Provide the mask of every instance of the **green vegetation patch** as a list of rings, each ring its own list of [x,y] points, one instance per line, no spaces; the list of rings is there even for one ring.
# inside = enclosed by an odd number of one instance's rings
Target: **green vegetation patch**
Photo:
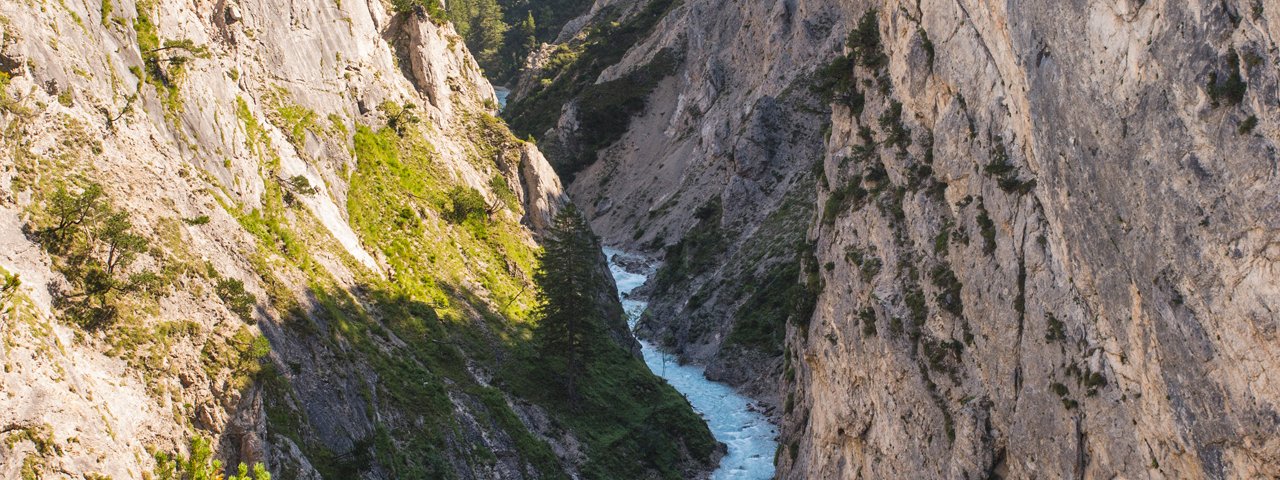
[[[548,236],[536,278],[541,299],[532,346],[519,350],[522,359],[509,365],[504,380],[519,394],[545,407],[586,441],[589,461],[581,468],[586,478],[683,478],[682,465],[706,463],[717,448],[709,430],[681,394],[647,369],[641,360],[619,346],[607,335],[607,310],[599,307],[599,300],[614,296],[613,286],[598,272],[599,242],[581,216],[571,206],[560,212]]]
[[[659,81],[674,72],[681,60],[681,54],[667,50],[657,53],[652,61],[619,79],[597,85],[596,81],[604,69],[619,62],[628,49],[648,36],[659,20],[679,4],[679,0],[652,0],[641,10],[621,21],[607,21],[618,14],[611,8],[597,15],[597,20],[581,40],[559,46],[543,70],[540,87],[508,106],[503,115],[520,137],[540,137],[557,124],[563,106],[575,99],[580,100],[580,124],[587,130],[580,133],[583,152],[569,159],[555,159],[558,173],[570,182],[574,173],[594,161],[595,150],[616,140],[629,124],[631,116],[643,109],[646,98]]]
[[[1224,104],[1228,106],[1235,106],[1242,102],[1248,87],[1241,73],[1240,56],[1233,47],[1225,58],[1226,68],[1226,75],[1221,75],[1216,71],[1210,73],[1206,86],[1206,90],[1214,107]]]

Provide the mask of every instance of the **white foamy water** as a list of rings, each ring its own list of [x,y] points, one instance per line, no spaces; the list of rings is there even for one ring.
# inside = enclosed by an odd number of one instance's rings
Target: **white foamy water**
[[[748,408],[754,402],[727,385],[709,380],[705,377],[703,368],[691,365],[678,365],[673,356],[663,353],[648,341],[640,340],[644,361],[650,369],[687,397],[694,408],[706,421],[716,439],[727,445],[728,451],[711,478],[717,480],[761,480],[774,478],[773,458],[776,448],[777,429],[763,415]],[[647,302],[625,299],[626,294],[646,282],[647,276],[628,272],[614,263],[614,256],[621,252],[605,248],[612,274],[617,284],[624,308],[627,312],[629,325],[634,328],[636,321],[647,306]]]

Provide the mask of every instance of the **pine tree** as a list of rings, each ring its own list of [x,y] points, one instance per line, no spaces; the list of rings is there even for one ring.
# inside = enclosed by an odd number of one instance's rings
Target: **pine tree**
[[[534,278],[539,290],[541,303],[536,311],[539,322],[535,329],[535,338],[542,355],[556,365],[571,403],[577,404],[577,385],[593,346],[603,335],[602,320],[595,305],[595,293],[599,287],[593,259],[598,256],[599,242],[582,216],[574,206],[568,205],[557,214],[544,243],[544,249],[539,256],[539,266]]]

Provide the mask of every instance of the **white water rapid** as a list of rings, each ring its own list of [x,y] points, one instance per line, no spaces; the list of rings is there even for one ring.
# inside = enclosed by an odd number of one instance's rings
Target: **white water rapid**
[[[703,368],[692,365],[679,365],[673,356],[666,354],[647,341],[639,340],[645,362],[650,369],[687,397],[694,408],[706,421],[716,439],[727,445],[728,450],[719,467],[712,475],[712,480],[761,480],[774,478],[773,458],[777,447],[777,430],[764,416],[750,407],[754,402],[727,385],[711,381],[705,377]],[[619,251],[605,248],[605,253],[609,260],[610,269],[617,285],[630,326],[634,329],[636,321],[647,306],[646,302],[626,298],[629,292],[643,284],[648,278],[642,274],[629,272],[615,262]]]

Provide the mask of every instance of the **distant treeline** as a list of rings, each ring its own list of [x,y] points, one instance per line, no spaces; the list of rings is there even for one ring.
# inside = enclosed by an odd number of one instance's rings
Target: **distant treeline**
[[[553,41],[565,23],[578,16],[591,6],[592,0],[448,0],[445,4],[448,17],[464,40],[489,79],[496,84],[508,84],[516,78],[529,53],[541,43]]]

